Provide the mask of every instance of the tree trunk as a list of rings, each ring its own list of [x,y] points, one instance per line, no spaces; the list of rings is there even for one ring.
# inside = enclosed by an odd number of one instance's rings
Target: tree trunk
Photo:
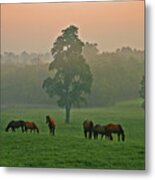
[[[68,125],[70,122],[70,109],[72,108],[66,107],[66,120],[65,120]]]

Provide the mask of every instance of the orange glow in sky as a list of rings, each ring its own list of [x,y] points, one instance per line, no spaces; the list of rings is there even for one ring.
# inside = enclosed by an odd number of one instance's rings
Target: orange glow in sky
[[[18,53],[25,50],[29,52],[49,52],[57,36],[61,34],[61,30],[72,24],[79,27],[79,35],[81,40],[85,42],[88,41],[88,42],[97,43],[100,50],[103,51],[113,51],[123,46],[130,46],[134,48],[140,49],[144,49],[144,1],[128,1],[124,2],[97,2],[65,3],[52,3],[30,4],[5,4],[1,5],[1,51],[13,51]]]

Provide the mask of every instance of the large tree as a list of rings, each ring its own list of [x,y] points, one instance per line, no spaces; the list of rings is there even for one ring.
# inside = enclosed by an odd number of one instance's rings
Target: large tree
[[[70,123],[70,111],[73,105],[78,106],[79,106],[81,101],[85,103],[86,101],[85,95],[91,93],[92,75],[89,66],[82,55],[82,50],[84,46],[84,43],[79,39],[78,34],[78,28],[72,25],[70,26],[64,30],[62,30],[62,34],[57,38],[53,45],[53,47],[51,50],[52,55],[54,60],[50,63],[49,68],[50,71],[52,71],[52,76],[47,78],[43,83],[43,87],[51,98],[55,96],[59,97],[57,102],[59,107],[64,107],[66,111],[66,123]]]

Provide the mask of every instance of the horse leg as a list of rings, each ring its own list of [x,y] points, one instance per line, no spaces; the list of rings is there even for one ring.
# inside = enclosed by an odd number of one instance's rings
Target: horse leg
[[[120,141],[120,133],[118,133],[118,141]]]
[[[50,134],[52,134],[52,128],[50,128]]]
[[[51,128],[51,133],[53,136],[53,128]]]
[[[103,138],[104,134],[102,132],[101,137],[101,141]]]
[[[53,136],[55,136],[55,128],[53,128]]]
[[[52,134],[54,137],[54,128],[52,128]]]
[[[93,138],[92,137],[92,131],[89,131],[89,139]]]
[[[98,132],[96,135],[96,139],[98,139]]]
[[[109,137],[112,142],[113,140],[112,134],[109,134]]]
[[[87,137],[87,132],[88,131],[84,130],[84,135],[86,139]]]
[[[24,133],[24,127],[23,126],[21,127],[22,133]]]
[[[105,137],[105,142],[107,140],[108,136],[106,134]]]
[[[93,132],[94,139],[96,139],[96,132]]]
[[[95,132],[94,137],[94,139],[98,139],[98,134],[99,133]]]

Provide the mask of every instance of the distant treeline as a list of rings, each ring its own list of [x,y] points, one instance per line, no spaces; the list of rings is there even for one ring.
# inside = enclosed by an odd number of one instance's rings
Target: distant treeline
[[[19,54],[18,54],[11,52],[5,52],[1,54],[1,64],[6,64],[8,65],[13,64],[17,64],[32,65],[36,64],[49,63],[51,61],[52,57],[53,56],[49,53],[44,53],[40,54],[36,53],[29,53],[25,51],[24,51]]]
[[[86,43],[85,47],[83,51],[83,55],[89,64],[93,75],[93,83],[91,93],[87,98],[87,107],[93,107],[104,106],[113,104],[118,101],[123,100],[135,98],[139,97],[140,84],[142,77],[144,74],[144,51],[134,50],[129,47],[124,47],[115,51],[117,52],[106,52],[100,53],[97,48],[97,45],[95,44]],[[52,99],[49,98],[42,88],[43,80],[50,76],[51,72],[48,71],[48,63],[50,60],[50,54],[46,54],[48,58],[43,61],[43,56],[41,61],[37,61],[33,63],[27,60],[28,63],[20,63],[19,56],[17,62],[13,64],[14,61],[10,59],[10,63],[4,63],[4,53],[2,56],[3,62],[1,66],[1,106],[26,106],[46,106],[57,107],[56,98]]]

